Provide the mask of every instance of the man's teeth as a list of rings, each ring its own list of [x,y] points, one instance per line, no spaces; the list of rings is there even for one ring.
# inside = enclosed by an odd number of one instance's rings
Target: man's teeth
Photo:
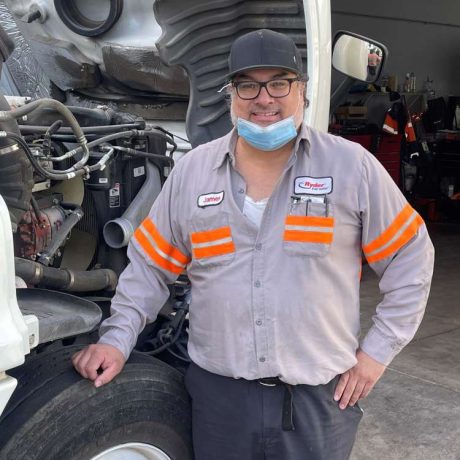
[[[267,113],[255,112],[255,115],[264,116],[272,116],[277,115],[278,112],[269,112]]]

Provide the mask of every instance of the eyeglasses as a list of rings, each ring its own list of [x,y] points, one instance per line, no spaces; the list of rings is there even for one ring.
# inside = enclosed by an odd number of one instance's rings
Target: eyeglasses
[[[299,77],[276,79],[263,82],[253,81],[234,81],[229,84],[235,88],[238,95],[241,99],[248,100],[254,99],[258,97],[263,86],[269,95],[274,98],[280,98],[288,96],[293,82],[300,81]]]

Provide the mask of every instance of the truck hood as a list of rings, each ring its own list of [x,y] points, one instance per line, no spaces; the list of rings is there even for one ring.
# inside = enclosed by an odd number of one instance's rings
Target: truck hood
[[[284,1],[198,0],[187,2],[180,0],[108,0],[93,2],[86,0],[5,0],[6,5],[42,71],[56,87],[68,97],[126,105],[125,109],[151,120],[166,118],[173,120],[186,119],[188,137],[195,146],[227,133],[232,127],[224,94],[216,92],[225,84],[227,58],[231,44],[236,37],[251,30],[268,28],[289,34],[297,44],[306,62],[307,46],[304,4],[308,3],[318,10],[318,4],[329,4],[329,0],[288,0]],[[187,112],[178,109],[166,117],[154,107],[169,104],[186,107]]]

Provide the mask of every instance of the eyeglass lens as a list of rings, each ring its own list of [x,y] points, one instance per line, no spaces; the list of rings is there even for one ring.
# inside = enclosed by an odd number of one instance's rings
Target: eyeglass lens
[[[290,91],[291,85],[294,80],[286,79],[276,79],[266,82],[248,81],[236,82],[235,85],[239,96],[243,99],[252,99],[256,98],[259,94],[262,87],[265,87],[268,93],[272,97],[277,98],[284,97],[288,95]]]

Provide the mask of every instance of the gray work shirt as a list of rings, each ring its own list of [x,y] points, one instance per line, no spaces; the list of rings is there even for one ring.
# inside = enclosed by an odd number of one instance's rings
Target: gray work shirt
[[[278,376],[290,384],[323,384],[356,364],[356,351],[358,346],[381,363],[388,364],[416,332],[424,313],[432,275],[434,251],[423,221],[407,202],[381,164],[361,146],[338,137],[318,132],[303,125],[288,163],[267,204],[259,228],[242,213],[247,184],[234,167],[233,155],[237,137],[236,131],[190,151],[174,168],[149,215],[136,232],[129,245],[128,254],[131,262],[121,276],[112,304],[112,316],[102,323],[100,342],[114,345],[128,357],[144,324],[153,321],[169,295],[167,286],[185,269],[192,284],[188,351],[193,361],[204,369],[221,375],[249,379]],[[379,278],[383,300],[377,307],[374,324],[360,342],[360,311],[359,294],[362,252]]]

